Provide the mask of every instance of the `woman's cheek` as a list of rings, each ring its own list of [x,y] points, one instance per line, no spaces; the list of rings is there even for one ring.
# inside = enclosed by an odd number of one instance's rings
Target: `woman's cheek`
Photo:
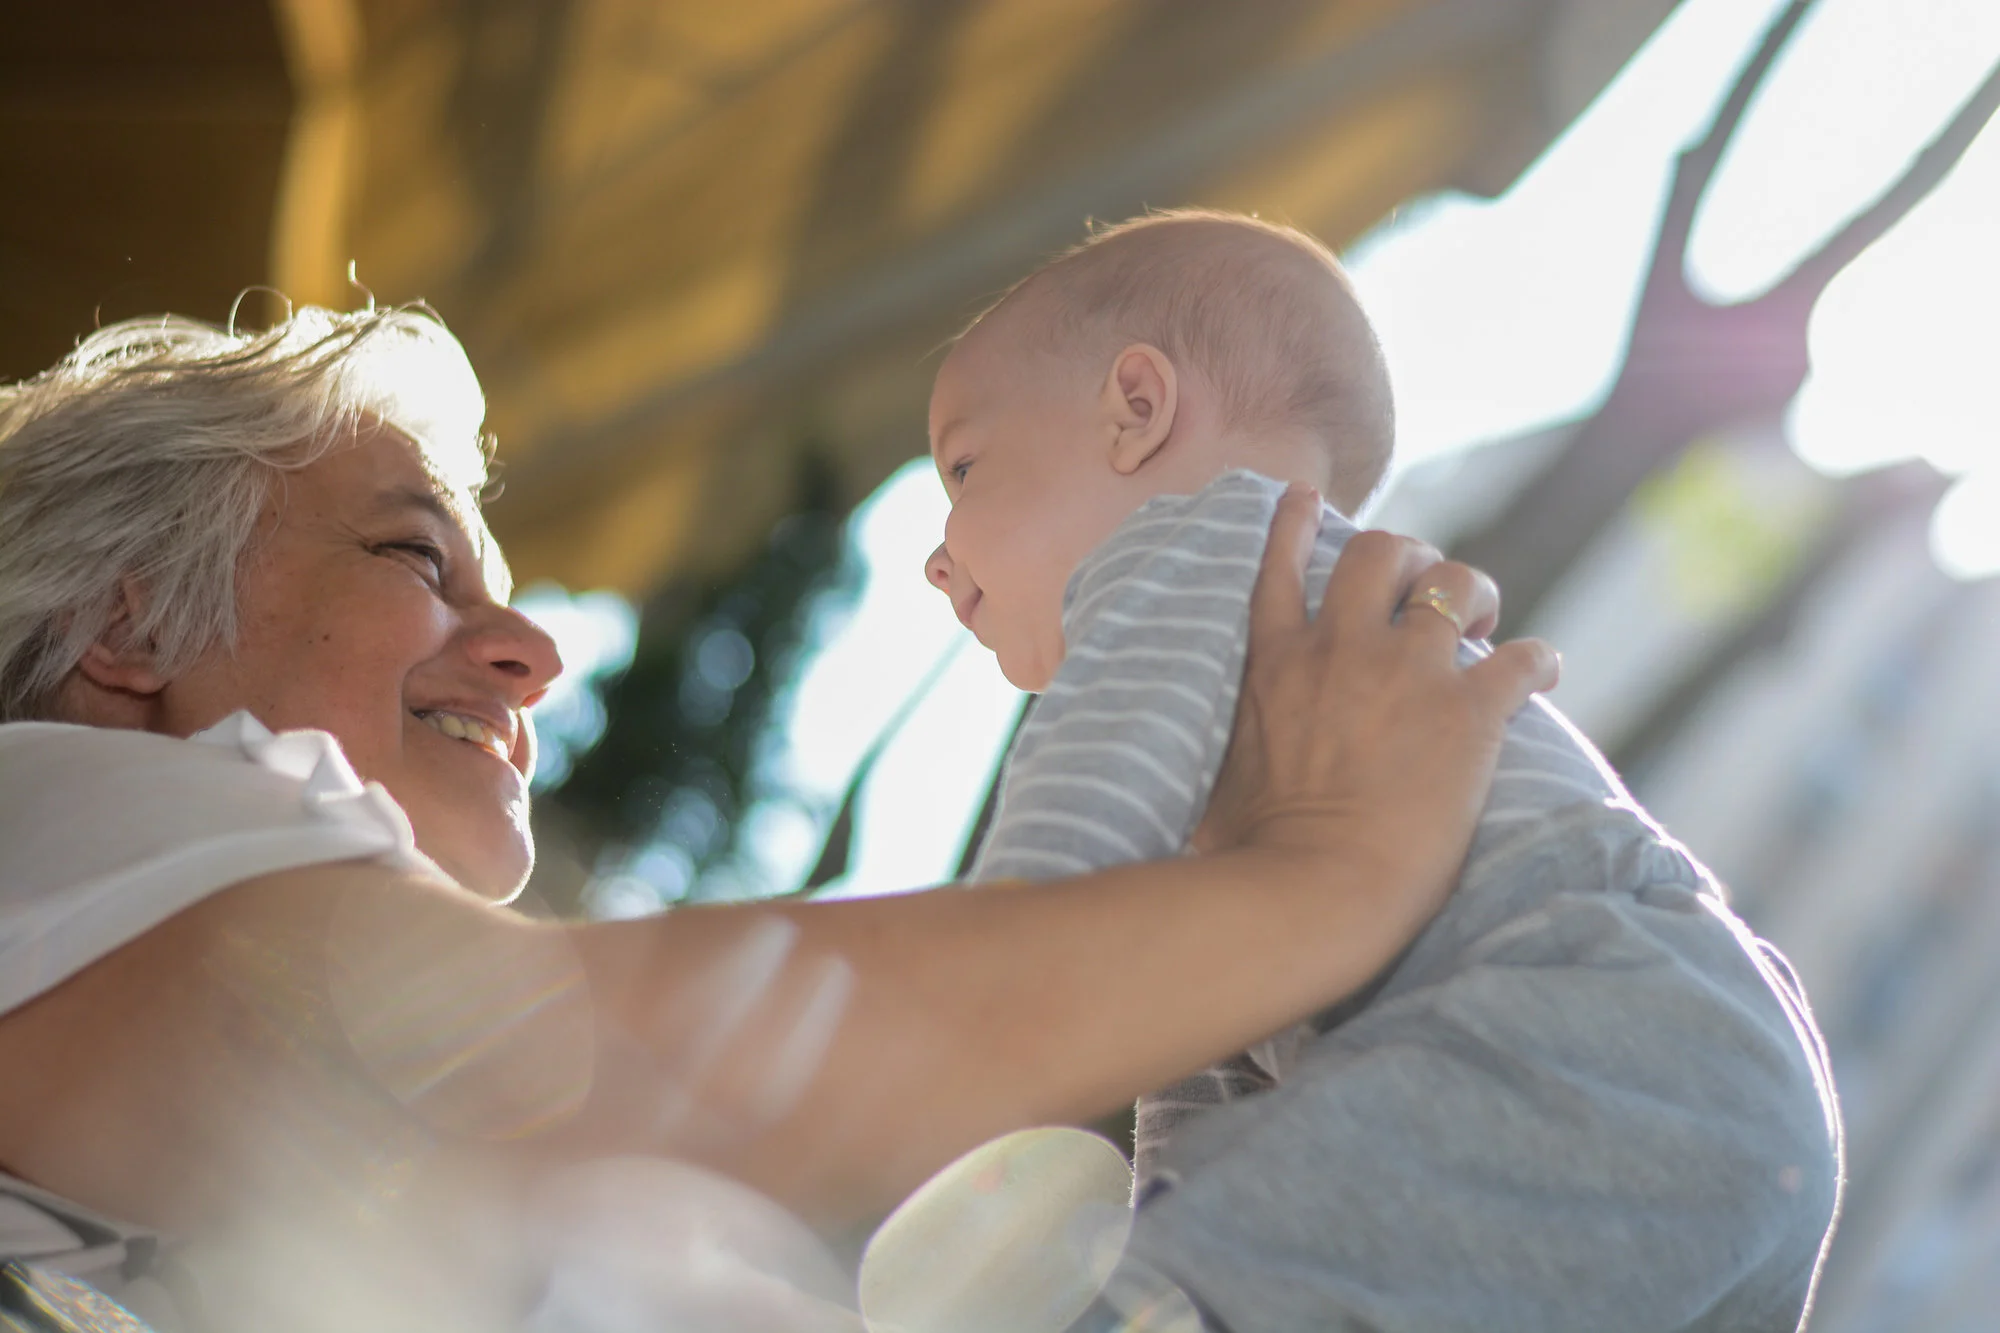
[[[458,627],[459,616],[440,595],[426,585],[412,580],[377,609],[375,616],[376,632],[384,654],[414,662],[424,660],[441,652]]]

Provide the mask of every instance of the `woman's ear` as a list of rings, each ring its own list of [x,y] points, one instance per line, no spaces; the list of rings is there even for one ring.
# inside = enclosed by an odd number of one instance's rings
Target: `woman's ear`
[[[1117,355],[1102,390],[1103,407],[1114,430],[1110,456],[1113,469],[1122,475],[1133,475],[1164,446],[1173,429],[1178,407],[1177,375],[1172,361],[1159,348],[1141,343],[1127,346]]]
[[[79,661],[76,670],[95,688],[123,695],[148,697],[159,694],[169,681],[158,671],[156,645],[136,633],[136,623],[145,592],[133,579],[121,581],[119,600],[110,620]]]

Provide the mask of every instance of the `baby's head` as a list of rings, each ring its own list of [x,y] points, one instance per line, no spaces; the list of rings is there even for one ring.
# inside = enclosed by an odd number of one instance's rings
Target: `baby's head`
[[[1067,582],[1081,560],[1139,506],[1158,495],[1195,493],[1233,466],[1312,485],[1344,512],[1353,513],[1381,480],[1394,440],[1392,400],[1379,345],[1334,255],[1305,234],[1235,214],[1183,211],[1151,215],[1100,232],[1013,287],[965,331],[939,370],[930,404],[930,449],[953,505],[943,541],[927,562],[927,574],[1018,687],[1044,688],[1062,660],[1061,601]]]

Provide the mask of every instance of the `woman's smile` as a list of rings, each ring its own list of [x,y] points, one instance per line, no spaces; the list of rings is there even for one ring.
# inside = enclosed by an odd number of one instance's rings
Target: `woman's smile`
[[[414,715],[433,729],[451,738],[464,741],[484,750],[512,766],[510,756],[513,746],[512,726],[500,727],[465,712],[441,708],[412,710]]]

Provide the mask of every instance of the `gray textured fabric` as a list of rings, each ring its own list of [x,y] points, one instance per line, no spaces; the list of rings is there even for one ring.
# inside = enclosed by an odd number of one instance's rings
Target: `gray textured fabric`
[[[84,1312],[89,1312],[89,1292],[100,1293],[116,1302],[119,1308],[98,1310],[87,1326],[107,1332],[141,1327],[123,1315],[137,1316],[152,1333],[175,1333],[183,1327],[176,1309],[176,1294],[185,1297],[189,1287],[163,1255],[157,1235],[110,1219],[9,1175],[0,1172],[0,1263],[10,1262],[86,1284]]]
[[[1139,1170],[1147,1180],[1131,1253],[1184,1288],[1228,1330],[1779,1330],[1799,1325],[1837,1201],[1840,1130],[1821,1045],[1788,967],[1729,913],[1712,878],[1645,816],[1582,736],[1539,699],[1516,715],[1456,894],[1413,946],[1366,992],[1326,1015],[1140,1103]],[[1088,559],[1072,581],[1065,609],[1066,662],[1010,755],[999,808],[975,878],[1047,877],[1180,852],[1200,815],[1225,749],[1240,676],[1249,599],[1278,485],[1237,471],[1200,494],[1151,502]],[[1329,510],[1308,579],[1314,607],[1350,526]]]

